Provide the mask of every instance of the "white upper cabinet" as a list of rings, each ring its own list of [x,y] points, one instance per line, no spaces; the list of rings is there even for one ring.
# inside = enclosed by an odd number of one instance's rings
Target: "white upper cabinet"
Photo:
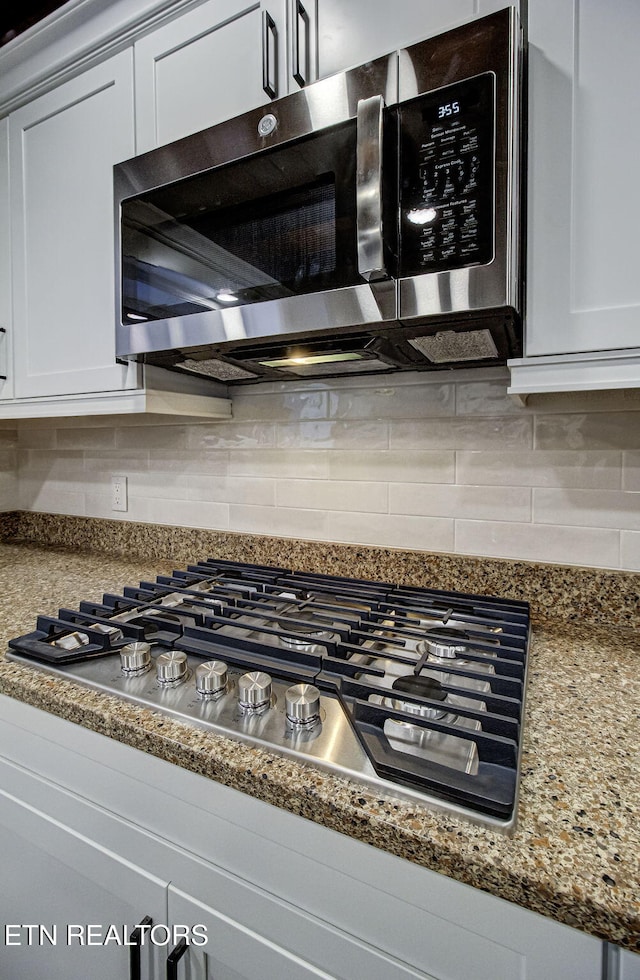
[[[640,279],[638,272],[640,205],[640,182],[638,178],[640,99],[637,68],[640,4],[635,0],[617,0],[604,4],[597,0],[536,0],[530,4],[530,61],[529,218],[530,226],[527,355],[590,351],[640,346]]]
[[[11,274],[11,252],[9,190],[9,152],[8,119],[0,119],[0,400],[11,398],[13,391],[13,371],[11,351],[12,335]]]
[[[155,29],[135,44],[135,70],[137,137],[137,152],[144,152],[215,124],[287,94],[316,77],[315,38],[315,0],[267,0],[249,5],[238,0],[210,0]]]
[[[9,118],[10,140],[15,382],[15,397],[53,396],[134,388],[137,384],[137,366],[115,363],[113,163],[132,155],[134,149],[132,51],[123,51],[15,111]]]
[[[318,62],[319,76],[323,77],[368,61],[401,47],[445,31],[459,24],[503,8],[508,5],[507,0],[399,0],[395,3],[388,0],[318,0]]]
[[[637,385],[640,381],[640,278],[638,274],[638,228],[640,224],[640,183],[638,179],[640,94],[637,76],[637,39],[640,32],[640,4],[635,0],[532,0],[529,6],[529,112],[527,312],[524,360],[512,362],[512,391],[519,392]]]

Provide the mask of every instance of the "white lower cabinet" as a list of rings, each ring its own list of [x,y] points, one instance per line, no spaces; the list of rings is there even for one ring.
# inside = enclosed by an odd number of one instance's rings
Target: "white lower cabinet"
[[[12,397],[13,386],[11,348],[12,332],[11,273],[11,252],[9,190],[9,150],[8,119],[0,119],[0,401]]]
[[[18,980],[97,978],[145,980],[303,980],[310,977],[363,980],[603,980],[603,944],[596,939],[478,891],[33,708],[0,695],[0,831],[3,844],[3,884],[0,894],[1,927],[58,924],[58,936],[66,937],[67,924],[95,926],[102,933],[152,917],[156,942],[142,948],[139,973],[130,971],[130,950],[113,944],[78,947],[56,944],[0,946],[0,976]],[[175,942],[184,934],[192,941],[182,950]]]
[[[131,947],[126,945],[136,924],[147,914],[157,922],[166,923],[166,884],[78,833],[3,790],[0,794],[0,824],[2,836],[2,887],[0,891],[0,916],[3,933],[0,949],[0,976],[9,980],[71,980],[82,978],[97,980],[136,979],[131,969]],[[140,960],[147,976],[160,976],[161,950],[148,944],[140,950]]]
[[[626,950],[622,950],[615,947],[608,947],[609,959],[609,969],[606,975],[608,980],[640,980],[640,954],[636,954]]]

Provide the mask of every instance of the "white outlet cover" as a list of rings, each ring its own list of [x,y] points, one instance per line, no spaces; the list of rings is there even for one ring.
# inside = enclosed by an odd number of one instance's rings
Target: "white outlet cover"
[[[111,509],[114,511],[126,512],[128,509],[128,496],[127,477],[124,475],[111,475]]]

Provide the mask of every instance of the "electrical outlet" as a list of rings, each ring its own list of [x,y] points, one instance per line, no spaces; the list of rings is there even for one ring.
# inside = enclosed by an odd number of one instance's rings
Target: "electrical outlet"
[[[127,512],[128,508],[127,477],[123,475],[111,475],[111,509],[115,511]]]

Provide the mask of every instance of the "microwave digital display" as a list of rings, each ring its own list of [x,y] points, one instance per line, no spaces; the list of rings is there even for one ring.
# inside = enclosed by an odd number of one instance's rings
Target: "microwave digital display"
[[[494,254],[494,74],[488,72],[421,97],[400,108],[401,156],[401,276],[443,271],[491,262]]]

